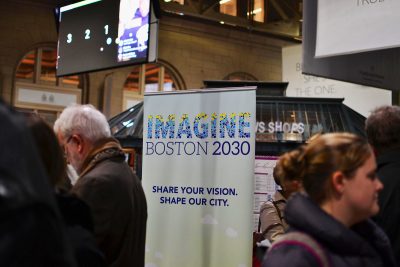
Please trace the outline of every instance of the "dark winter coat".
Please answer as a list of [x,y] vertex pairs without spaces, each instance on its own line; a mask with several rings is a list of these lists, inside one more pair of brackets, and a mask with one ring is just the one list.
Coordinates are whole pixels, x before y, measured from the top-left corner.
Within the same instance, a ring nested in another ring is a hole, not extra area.
[[398,265],[400,264],[400,148],[377,156],[378,176],[385,187],[383,189],[379,194],[380,213],[374,218],[377,224],[385,231],[391,242],[394,254]]
[[147,213],[147,207],[144,192],[140,181],[125,161],[125,157],[118,144],[113,140],[105,140],[99,143],[84,162],[82,174],[72,189],[72,192],[76,194],[88,204],[92,211],[94,226],[95,237],[100,250],[104,253],[107,263],[112,267],[144,267],[145,240]]
[[76,266],[73,258],[72,251],[68,243],[59,212],[50,186],[38,154],[32,137],[24,119],[14,111],[9,108],[0,100],[0,181],[0,266],[7,266],[71,267]]
[[[370,220],[365,221],[353,226],[349,229],[329,215],[306,196],[303,194],[297,194],[288,201],[285,214],[287,221],[290,226],[290,231],[294,230],[306,233],[316,240],[322,248],[329,262],[331,267],[395,267],[394,258],[391,252],[389,241],[383,231],[375,224]],[[316,256],[305,246],[294,242],[290,244],[283,244],[272,249],[268,252],[263,262],[263,267],[320,267],[321,265]]]
[[78,267],[103,267],[107,266],[105,262],[104,256],[98,248],[94,236],[94,231],[93,222],[89,206],[84,202],[75,196],[62,192],[57,192],[56,197],[57,203],[63,219],[67,235],[68,240],[72,247],[76,262]]

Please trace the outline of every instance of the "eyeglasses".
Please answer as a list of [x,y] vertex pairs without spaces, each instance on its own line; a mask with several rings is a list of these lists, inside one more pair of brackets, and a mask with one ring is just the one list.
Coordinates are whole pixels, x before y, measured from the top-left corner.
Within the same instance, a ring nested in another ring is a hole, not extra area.
[[61,145],[61,148],[64,153],[64,158],[67,158],[66,147],[66,146],[72,139],[73,135],[70,135],[64,143],[65,144]]
[[70,135],[65,143],[65,145],[69,143],[72,139],[73,135],[71,135],[71,137]]

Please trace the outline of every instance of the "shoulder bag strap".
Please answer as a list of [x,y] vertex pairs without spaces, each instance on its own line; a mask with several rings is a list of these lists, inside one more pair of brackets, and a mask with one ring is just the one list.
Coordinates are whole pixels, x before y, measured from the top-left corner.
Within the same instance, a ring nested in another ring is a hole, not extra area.
[[269,250],[273,250],[276,247],[283,245],[297,245],[305,247],[307,251],[311,253],[315,257],[319,263],[320,267],[330,267],[330,265],[327,256],[324,251],[320,244],[313,238],[309,235],[305,233],[297,231],[293,231],[295,232],[290,232],[285,234],[278,240],[273,243]]
[[274,206],[281,221],[281,222],[283,221],[283,217],[280,209],[278,205],[280,203],[286,204],[285,203],[287,202],[284,200],[279,200],[277,201],[272,201],[272,203]]
[[[276,205],[279,203],[287,203],[283,200],[280,200],[276,201],[268,201],[272,203],[274,207],[277,212],[279,218],[281,222],[280,223],[276,223],[272,224],[263,231],[262,232],[263,237],[268,231],[269,231],[273,228],[274,228],[278,226],[283,226],[282,215],[280,210],[278,206]],[[258,226],[258,232],[261,232],[261,216],[262,210],[259,217]]]

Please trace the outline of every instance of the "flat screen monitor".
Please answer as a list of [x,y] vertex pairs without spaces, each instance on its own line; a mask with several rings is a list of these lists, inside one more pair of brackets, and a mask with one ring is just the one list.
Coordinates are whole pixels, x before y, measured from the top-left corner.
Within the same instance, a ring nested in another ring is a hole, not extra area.
[[155,61],[157,56],[157,36],[158,24],[154,15],[153,9],[149,0],[86,0],[62,6],[57,8],[58,20],[58,44],[57,67],[57,76],[63,76],[130,65],[146,63]]

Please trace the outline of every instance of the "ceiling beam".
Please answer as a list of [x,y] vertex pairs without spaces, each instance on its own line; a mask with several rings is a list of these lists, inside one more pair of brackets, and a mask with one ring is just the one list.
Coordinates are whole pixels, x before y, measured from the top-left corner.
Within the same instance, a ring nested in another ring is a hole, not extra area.
[[[273,0],[269,0],[274,9],[275,9],[280,16],[283,20],[289,20],[289,17],[280,5],[281,4],[277,2],[279,1]],[[281,2],[280,0],[279,2]]]

